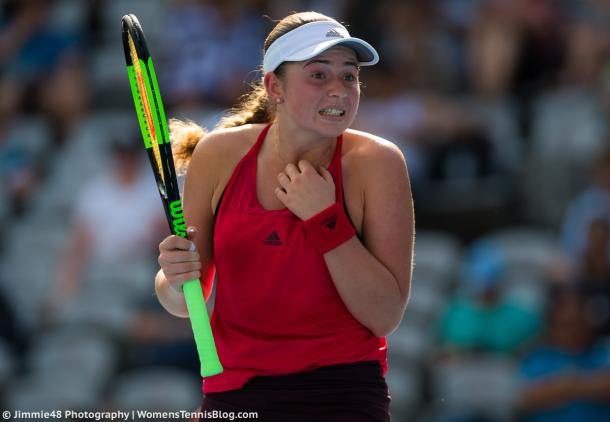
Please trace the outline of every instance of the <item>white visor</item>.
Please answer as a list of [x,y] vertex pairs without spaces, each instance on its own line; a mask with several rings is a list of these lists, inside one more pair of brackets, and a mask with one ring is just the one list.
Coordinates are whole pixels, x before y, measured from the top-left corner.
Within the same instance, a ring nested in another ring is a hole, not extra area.
[[335,21],[317,21],[305,24],[281,36],[271,44],[264,55],[263,66],[264,73],[272,72],[282,63],[288,61],[303,61],[316,56],[330,48],[339,44],[347,46],[355,51],[360,66],[375,65],[379,60],[379,56],[376,50],[368,43],[361,39],[352,37],[344,26]]

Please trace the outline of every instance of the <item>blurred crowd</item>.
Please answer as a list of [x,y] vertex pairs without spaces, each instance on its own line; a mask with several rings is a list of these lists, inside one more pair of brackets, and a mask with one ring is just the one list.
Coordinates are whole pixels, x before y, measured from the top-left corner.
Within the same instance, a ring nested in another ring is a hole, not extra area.
[[134,12],[143,26],[154,60],[168,116],[192,120],[211,128],[261,76],[262,42],[275,21],[294,11],[317,10],[345,22],[352,35],[366,39],[380,51],[381,63],[361,71],[362,99],[354,127],[384,137],[399,146],[407,159],[414,193],[417,233],[411,298],[402,325],[388,338],[393,420],[488,421],[504,420],[567,421],[610,420],[610,1],[606,0],[308,0],[89,0],[0,0],[0,407],[11,409],[195,409],[200,399],[198,363],[187,321],[169,317],[156,302],[153,285],[158,241],[169,232],[142,148],[125,69],[119,18]]

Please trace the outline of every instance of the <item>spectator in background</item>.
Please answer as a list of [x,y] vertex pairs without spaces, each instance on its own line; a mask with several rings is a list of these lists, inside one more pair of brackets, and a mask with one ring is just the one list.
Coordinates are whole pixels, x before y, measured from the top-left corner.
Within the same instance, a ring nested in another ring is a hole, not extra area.
[[601,219],[594,219],[590,224],[587,231],[587,239],[583,258],[582,273],[581,277],[586,284],[592,286],[600,286],[610,281],[610,264],[608,257],[610,254],[610,231],[608,219],[599,218]]
[[[399,146],[407,159],[413,183],[414,196],[424,221],[426,215],[450,214],[459,210],[461,221],[453,226],[468,227],[474,225],[477,232],[485,231],[486,220],[479,217],[484,213],[508,208],[513,195],[513,179],[514,163],[522,163],[504,151],[515,151],[519,140],[502,138],[495,122],[476,102],[450,95],[463,88],[466,69],[463,55],[465,31],[461,29],[459,19],[450,16],[452,7],[446,3],[417,1],[413,2],[386,1],[370,12],[376,21],[385,22],[378,30],[381,48],[389,53],[379,68],[369,70],[358,117],[353,126],[357,129],[374,131]],[[468,70],[477,74],[478,68]]]
[[463,285],[461,291],[448,305],[440,321],[440,341],[445,351],[463,354],[482,352],[487,353],[514,353],[538,333],[542,325],[541,316],[524,305],[504,297],[502,293],[507,267],[502,251],[490,241],[480,241],[472,246],[467,255],[462,278]]
[[42,139],[38,141],[42,146],[35,151],[23,141],[19,118],[22,113],[42,113],[50,119],[54,142],[61,142],[82,116],[87,100],[80,47],[83,40],[79,34],[71,28],[67,28],[53,24],[53,15],[57,2],[36,0],[16,1],[9,0],[1,3],[0,8],[0,176],[4,186],[0,186],[0,197],[5,198],[10,205],[8,212],[16,216],[22,215],[26,209],[28,201],[36,191],[44,174],[44,163],[49,161],[43,158],[47,147]]
[[222,106],[233,104],[235,98],[245,93],[246,83],[254,80],[255,72],[251,72],[260,62],[262,55],[262,42],[266,28],[256,9],[258,0],[223,1],[217,0],[175,0],[167,18],[168,26],[172,30],[166,32],[166,49],[169,53],[160,74],[165,76],[163,85],[167,90],[168,102],[178,107],[195,107],[211,103]]
[[523,359],[520,372],[522,380],[520,407],[522,420],[542,422],[547,421],[601,421],[610,420],[610,350],[606,342],[601,341],[586,305],[585,297],[579,290],[564,286],[557,286],[551,297],[547,316],[546,337],[541,345],[536,348]]
[[552,72],[557,76],[544,92],[540,92],[533,100],[531,109],[523,108],[520,113],[526,113],[531,125],[528,154],[525,161],[525,212],[531,221],[553,226],[560,224],[571,199],[587,185],[585,170],[589,168],[592,161],[607,147],[610,134],[607,80],[604,76],[610,54],[610,28],[607,24],[608,6],[598,1],[580,1],[576,2],[563,2],[572,12],[565,20],[565,37],[564,58],[559,69]]
[[596,88],[599,84],[605,64],[610,57],[610,31],[608,24],[610,17],[610,7],[606,1],[586,0],[579,2],[573,2],[573,6],[577,9],[571,18],[567,40],[565,64],[561,72],[561,80],[564,85],[570,86]]
[[494,1],[480,2],[479,16],[477,22],[473,25],[470,40],[470,48],[471,69],[476,70],[471,72],[472,89],[479,96],[488,100],[502,99],[507,96],[512,96],[519,101],[520,126],[525,137],[529,135],[531,105],[536,96],[558,82],[561,68],[565,58],[566,28],[563,9],[560,2],[552,0],[518,0],[513,2],[503,1]]
[[[28,339],[25,334],[24,327],[19,323],[13,304],[11,304],[3,288],[0,288],[0,341],[4,341],[10,345],[12,349],[12,352],[22,353],[25,349]],[[0,286],[3,284],[0,280]]]
[[600,335],[608,336],[610,340],[610,262],[608,258],[610,255],[610,228],[607,219],[594,219],[589,226],[587,233],[587,239],[582,264],[578,270],[577,279],[586,295],[587,305],[591,311],[596,323],[600,329]]
[[139,140],[134,137],[114,140],[111,147],[112,168],[95,179],[87,183],[75,200],[74,227],[62,260],[59,266],[59,284],[56,292],[58,303],[69,301],[74,298],[85,285],[83,284],[89,270],[104,269],[108,270],[123,265],[131,265],[130,261],[148,259],[154,255],[155,242],[161,234],[164,221],[161,204],[154,186],[154,181],[150,172],[144,165],[144,154]]
[[443,18],[438,2],[432,2],[424,0],[416,0],[407,2],[398,0],[391,0],[379,4],[375,13],[377,22],[383,22],[380,43],[383,53],[387,52],[386,65],[395,69],[401,77],[395,81],[397,87],[415,92],[443,93],[455,91],[458,86],[461,75],[461,68],[459,60],[459,44],[455,37],[451,36],[447,23]]
[[83,35],[72,29],[53,25],[53,14],[56,3],[52,1],[33,0],[19,1],[4,1],[4,12],[0,21],[0,66],[3,70],[0,80],[0,92],[3,98],[0,102],[5,119],[17,112],[24,110],[42,112],[50,117],[56,142],[61,143],[81,119],[85,111],[88,99],[88,95],[82,51]]
[[[500,169],[495,159],[493,149],[485,129],[476,116],[467,109],[448,98],[436,95],[396,89],[402,85],[400,70],[381,66],[380,69],[371,70],[364,89],[366,95],[362,100],[359,113],[353,127],[359,129],[373,130],[396,144],[403,152],[408,161],[415,188],[430,179],[448,180],[454,177],[475,178],[486,176]],[[463,154],[471,158],[472,166],[451,166],[452,157]]]
[[145,162],[145,156],[138,133],[131,137],[118,139],[111,144],[111,168],[85,185],[75,201],[74,226],[61,260],[58,265],[57,284],[52,291],[46,308],[55,324],[91,323],[127,340],[129,347],[128,359],[134,364],[167,363],[182,365],[190,358],[195,361],[194,350],[188,325],[167,315],[155,301],[149,281],[153,271],[158,239],[169,232],[153,176]]
[[[593,166],[592,182],[587,189],[572,200],[565,215],[561,231],[561,238],[564,254],[559,270],[553,271],[552,277],[561,281],[569,281],[575,278],[579,278],[579,273],[585,265],[588,240],[595,240],[590,238],[592,223],[597,220],[610,224],[610,148],[606,148],[597,158]],[[610,250],[606,250],[606,259],[610,264]],[[589,248],[595,246],[589,244]]]
[[[36,189],[41,179],[41,172],[40,161],[23,145],[21,141],[14,132],[13,122],[9,119],[8,114],[2,114],[2,107],[0,104],[0,176],[3,186],[0,186],[0,198],[6,198],[9,206],[4,205],[0,207],[2,210],[6,207],[7,214],[17,215],[22,215],[26,209],[26,205],[28,200]],[[0,98],[0,103],[4,102]]]

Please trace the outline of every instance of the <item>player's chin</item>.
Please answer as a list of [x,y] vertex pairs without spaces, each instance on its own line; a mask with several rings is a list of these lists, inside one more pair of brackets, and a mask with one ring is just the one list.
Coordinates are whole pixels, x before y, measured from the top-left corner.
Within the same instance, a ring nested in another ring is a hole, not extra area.
[[341,116],[318,116],[316,119],[316,125],[325,136],[334,137],[338,136],[342,133],[348,128],[349,128],[354,119],[354,116],[350,116],[346,114],[347,115]]

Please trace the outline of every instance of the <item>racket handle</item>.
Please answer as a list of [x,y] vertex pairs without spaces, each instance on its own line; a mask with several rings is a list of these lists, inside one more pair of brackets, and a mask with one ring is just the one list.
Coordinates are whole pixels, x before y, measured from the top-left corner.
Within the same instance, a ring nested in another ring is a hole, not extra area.
[[183,286],[183,291],[195,340],[196,347],[200,361],[200,372],[202,377],[207,377],[221,373],[223,369],[218,357],[217,351],[215,345],[203,294],[199,280],[193,280],[186,282]]

